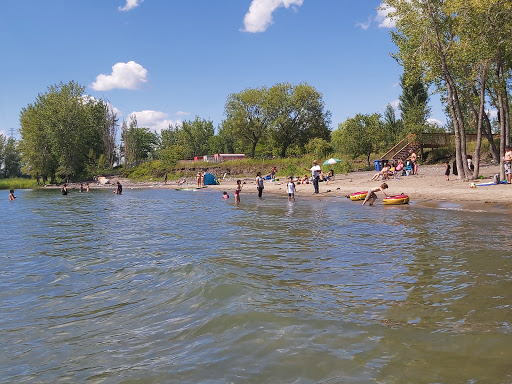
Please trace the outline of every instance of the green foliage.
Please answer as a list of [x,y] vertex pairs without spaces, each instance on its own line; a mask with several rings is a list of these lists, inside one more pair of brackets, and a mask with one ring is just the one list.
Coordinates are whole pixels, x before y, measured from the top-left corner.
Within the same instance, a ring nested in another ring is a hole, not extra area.
[[147,160],[151,154],[155,151],[159,143],[159,136],[152,132],[151,132],[149,128],[144,128],[138,127],[136,117],[131,115],[129,128],[124,122],[123,125],[123,129],[122,136],[123,144],[122,146],[125,159],[125,164],[129,166],[139,165],[141,163]]
[[285,157],[289,147],[294,147],[293,153],[304,153],[303,149],[310,140],[317,137],[326,140],[330,139],[330,111],[324,111],[325,106],[321,94],[305,82],[295,86],[287,83],[281,83],[268,88],[247,89],[237,94],[229,95],[225,108],[226,118],[222,128],[224,137],[233,139],[225,143],[230,143],[235,151],[249,152],[251,157],[255,157],[257,152],[266,156],[270,154]]
[[368,166],[370,165],[370,155],[377,152],[382,146],[385,141],[385,132],[382,127],[379,114],[367,115],[358,114],[353,118],[347,119],[344,123],[340,124],[338,129],[332,135],[332,143],[335,151],[349,155],[354,159],[359,156],[366,155]]
[[21,189],[30,189],[37,188],[37,181],[33,179],[19,178],[8,178],[6,179],[0,179],[0,189],[4,190],[5,189],[16,189],[14,190]]
[[105,116],[103,102],[84,96],[84,87],[72,82],[50,86],[46,93],[38,95],[35,102],[22,109],[20,117],[22,140],[20,144],[23,160],[27,163],[25,168],[32,176],[39,175],[45,179],[49,177],[53,180],[58,174],[68,179],[88,176],[89,155],[91,150],[97,155],[104,153],[103,132],[104,120]]
[[326,157],[332,152],[332,147],[330,143],[326,140],[322,138],[312,138],[306,145],[305,148],[307,153],[319,159]]

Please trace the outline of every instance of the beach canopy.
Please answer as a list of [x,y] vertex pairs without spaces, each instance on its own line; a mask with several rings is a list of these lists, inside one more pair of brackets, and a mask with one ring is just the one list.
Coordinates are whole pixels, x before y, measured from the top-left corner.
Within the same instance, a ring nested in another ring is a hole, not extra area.
[[339,162],[341,162],[341,160],[336,158],[331,158],[327,160],[322,164],[325,165],[333,165]]
[[204,185],[215,185],[219,184],[217,180],[213,174],[209,173],[205,173],[204,176]]

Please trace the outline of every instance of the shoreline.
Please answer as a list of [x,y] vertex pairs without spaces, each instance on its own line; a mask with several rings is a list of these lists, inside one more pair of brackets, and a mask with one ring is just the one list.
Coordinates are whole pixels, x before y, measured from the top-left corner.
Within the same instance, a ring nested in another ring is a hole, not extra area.
[[[471,181],[460,181],[450,174],[450,180],[446,182],[444,174],[444,165],[425,165],[419,167],[418,175],[402,176],[385,181],[390,188],[385,192],[389,195],[407,194],[410,198],[412,203],[420,203],[425,206],[437,206],[450,203],[477,206],[487,211],[497,208],[512,210],[512,185],[502,184],[470,188]],[[297,185],[296,199],[314,199],[328,197],[344,197],[354,192],[365,191],[380,184],[384,181],[370,181],[376,171],[358,171],[345,174],[339,174],[330,182],[320,182],[320,195],[314,195],[312,184]],[[194,179],[180,185],[175,181],[171,181],[165,184],[161,181],[139,182],[132,182],[127,179],[117,178],[112,178],[109,185],[89,182],[91,189],[114,189],[115,182],[120,181],[124,189],[157,188],[163,189],[192,188],[198,186]],[[222,180],[220,185],[208,185],[207,189],[221,192],[226,191],[232,197],[238,179],[242,180],[243,185],[242,194],[257,194],[255,176],[253,177],[229,178]],[[287,196],[286,189],[287,178],[279,175],[274,182],[265,179],[263,195],[267,194]],[[479,172],[485,178],[473,181],[477,184],[491,182],[495,174],[499,172],[499,165],[482,165]],[[80,183],[68,183],[68,190],[79,190]],[[44,188],[61,189],[59,185],[44,186]],[[383,195],[378,193],[377,204],[381,203]]]

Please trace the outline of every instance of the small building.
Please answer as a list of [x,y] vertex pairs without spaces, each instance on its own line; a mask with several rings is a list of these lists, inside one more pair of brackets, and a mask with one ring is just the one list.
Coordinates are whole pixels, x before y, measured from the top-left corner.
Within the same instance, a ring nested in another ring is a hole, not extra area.
[[216,154],[212,155],[195,156],[193,161],[195,162],[200,161],[212,162],[219,163],[224,161],[245,159],[245,154]]
[[245,154],[215,154],[214,157],[214,162],[221,162],[231,160],[240,160],[245,159]]

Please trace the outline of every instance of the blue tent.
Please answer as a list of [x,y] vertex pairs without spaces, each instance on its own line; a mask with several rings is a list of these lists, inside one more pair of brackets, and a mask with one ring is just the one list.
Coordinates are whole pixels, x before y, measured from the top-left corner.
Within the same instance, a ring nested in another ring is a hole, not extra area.
[[204,176],[204,185],[215,185],[219,184],[217,180],[214,175],[209,173],[205,173]]

